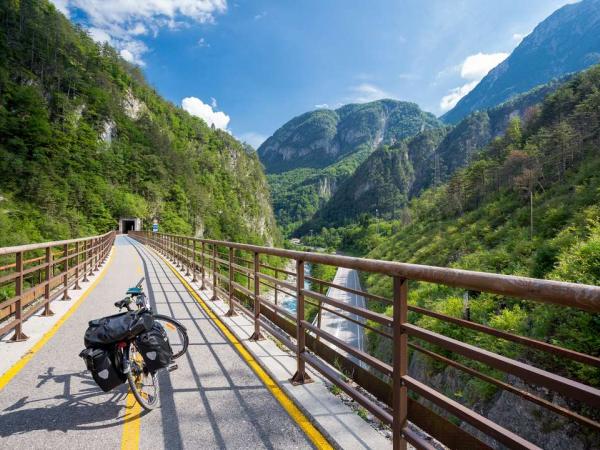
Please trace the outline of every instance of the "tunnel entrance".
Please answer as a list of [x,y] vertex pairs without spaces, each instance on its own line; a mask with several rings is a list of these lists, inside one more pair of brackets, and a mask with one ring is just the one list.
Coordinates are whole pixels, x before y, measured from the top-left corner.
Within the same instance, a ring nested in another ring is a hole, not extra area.
[[121,218],[119,221],[119,233],[127,234],[131,231],[141,231],[141,218]]

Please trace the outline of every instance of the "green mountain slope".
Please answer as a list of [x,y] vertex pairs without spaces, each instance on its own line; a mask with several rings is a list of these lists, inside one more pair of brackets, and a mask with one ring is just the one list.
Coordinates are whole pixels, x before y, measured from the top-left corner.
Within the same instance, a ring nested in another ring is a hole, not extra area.
[[554,78],[559,78],[567,74],[578,72],[600,61],[600,0],[582,0],[582,1],[562,7],[538,25],[511,54],[508,58],[488,73],[472,91],[460,100],[454,108],[441,117],[447,123],[456,123],[473,111],[484,110],[499,104],[515,95],[529,90],[535,86],[548,82]]
[[280,128],[259,147],[258,154],[268,173],[280,173],[298,168],[324,168],[355,152],[363,147],[374,148],[380,144],[390,144],[423,130],[440,126],[439,122],[432,114],[424,112],[415,104],[386,99],[362,104],[349,104],[334,110],[322,109],[306,113],[291,120]]
[[392,144],[421,131],[441,127],[440,123],[432,114],[422,112],[416,104],[391,100],[381,100],[369,103],[346,105],[336,110],[319,110],[307,113],[293,119],[283,126],[258,149],[261,161],[265,165],[272,191],[273,205],[278,222],[287,235],[311,218],[317,210],[327,202],[335,192],[379,144]]
[[4,2],[0,4],[0,120],[0,245],[102,232],[114,228],[119,216],[140,216],[148,225],[155,216],[165,231],[271,243],[277,236],[266,181],[256,154],[248,154],[239,142],[225,132],[209,128],[204,122],[161,98],[144,80],[139,70],[124,62],[111,47],[96,45],[81,28],[75,27],[48,2],[42,1]]
[[472,113],[453,128],[449,127],[426,130],[389,147],[382,147],[371,154],[339,187],[331,198],[316,210],[314,216],[296,230],[296,234],[301,235],[324,227],[339,226],[356,220],[362,214],[388,219],[400,216],[409,199],[419,195],[425,188],[445,182],[457,170],[471,162],[479,150],[505,131],[511,118],[526,118],[535,113],[535,106],[548,94],[555,91],[566,79],[543,85],[487,111]]

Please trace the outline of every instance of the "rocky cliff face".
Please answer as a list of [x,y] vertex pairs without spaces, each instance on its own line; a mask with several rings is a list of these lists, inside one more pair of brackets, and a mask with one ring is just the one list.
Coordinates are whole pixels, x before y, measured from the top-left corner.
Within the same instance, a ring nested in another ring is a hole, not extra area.
[[[551,412],[521,397],[503,390],[495,389],[484,383],[476,383],[475,379],[449,366],[440,371],[424,355],[414,352],[409,365],[409,375],[419,380],[426,380],[427,384],[458,402],[466,405],[485,417],[545,449],[552,450],[582,450],[600,447],[600,435],[591,433],[579,424],[560,415]],[[546,389],[527,385],[521,380],[510,375],[505,381],[517,388],[554,403],[560,406],[572,408],[577,405],[568,405],[566,399],[555,393],[551,393]],[[494,448],[504,448],[469,424],[463,422],[460,426]],[[447,413],[427,400],[421,399],[421,402],[439,414],[449,418]]]
[[425,129],[439,127],[440,123],[433,115],[422,111],[416,104],[391,100],[380,100],[371,103],[346,105],[336,110],[323,109],[306,113],[291,120],[279,129],[259,147],[258,153],[268,173],[280,173],[302,167],[323,168],[332,164],[364,147],[374,148],[383,143],[392,144],[402,139],[413,135]]
[[467,95],[450,111],[441,118],[448,123],[456,123],[473,111],[482,111],[499,104],[518,94],[529,90],[538,85],[546,83],[555,78],[560,78],[567,74],[580,71],[600,61],[600,0],[585,0],[562,7],[537,26],[512,53],[509,57],[495,68]]

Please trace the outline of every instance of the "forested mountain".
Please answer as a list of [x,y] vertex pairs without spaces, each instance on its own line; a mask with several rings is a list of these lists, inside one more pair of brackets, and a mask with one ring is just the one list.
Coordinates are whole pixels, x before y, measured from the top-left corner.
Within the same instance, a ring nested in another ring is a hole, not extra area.
[[441,126],[433,114],[422,111],[416,104],[386,99],[362,104],[348,104],[335,110],[321,109],[303,114],[290,120],[280,128],[259,147],[258,153],[268,173],[280,173],[298,168],[324,168],[363,148],[374,148],[381,144],[390,144],[426,129]]
[[161,231],[229,238],[242,241],[273,242],[277,237],[266,181],[257,155],[248,153],[229,133],[209,128],[204,122],[161,98],[144,80],[140,70],[122,60],[111,46],[97,44],[79,27],[74,26],[46,0],[23,0],[0,3],[0,194],[0,245],[5,245],[103,232],[115,228],[119,216],[140,216],[149,224],[153,218],[159,218]]
[[275,132],[258,150],[261,160],[267,169],[269,182],[272,190],[273,205],[278,222],[287,234],[312,217],[315,212],[330,199],[336,190],[356,169],[378,145],[394,143],[425,130],[440,127],[441,123],[431,114],[421,111],[416,104],[391,100],[381,100],[370,103],[346,105],[336,110],[323,109],[306,113],[291,120]]
[[517,94],[527,91],[540,84],[544,84],[555,78],[560,78],[567,74],[580,71],[600,61],[600,0],[583,0],[577,3],[566,5],[555,12],[536,27],[532,33],[525,38],[506,60],[490,71],[472,91],[460,100],[456,106],[441,118],[448,123],[456,123],[473,111],[484,110],[499,104]]
[[[391,146],[383,146],[371,154],[334,192],[330,199],[314,212],[312,217],[294,231],[298,235],[306,234],[313,230],[319,230],[323,227],[340,226],[356,220],[362,214],[388,219],[400,217],[409,199],[419,195],[425,188],[445,182],[457,170],[471,162],[479,150],[485,146],[493,139],[504,133],[511,119],[518,118],[526,119],[535,113],[535,105],[542,101],[545,96],[557,89],[563,80],[543,85],[487,111],[472,113],[453,128],[448,127],[426,130]],[[280,208],[287,212],[286,203],[290,205],[290,200],[278,194],[275,198],[284,198],[282,204],[275,204],[276,211]]]

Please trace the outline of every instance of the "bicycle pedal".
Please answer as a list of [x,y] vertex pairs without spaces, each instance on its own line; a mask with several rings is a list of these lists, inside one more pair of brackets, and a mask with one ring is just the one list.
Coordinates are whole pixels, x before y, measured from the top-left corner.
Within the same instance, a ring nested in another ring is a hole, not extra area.
[[176,364],[172,364],[167,367],[168,372],[171,372],[178,369],[178,365]]

